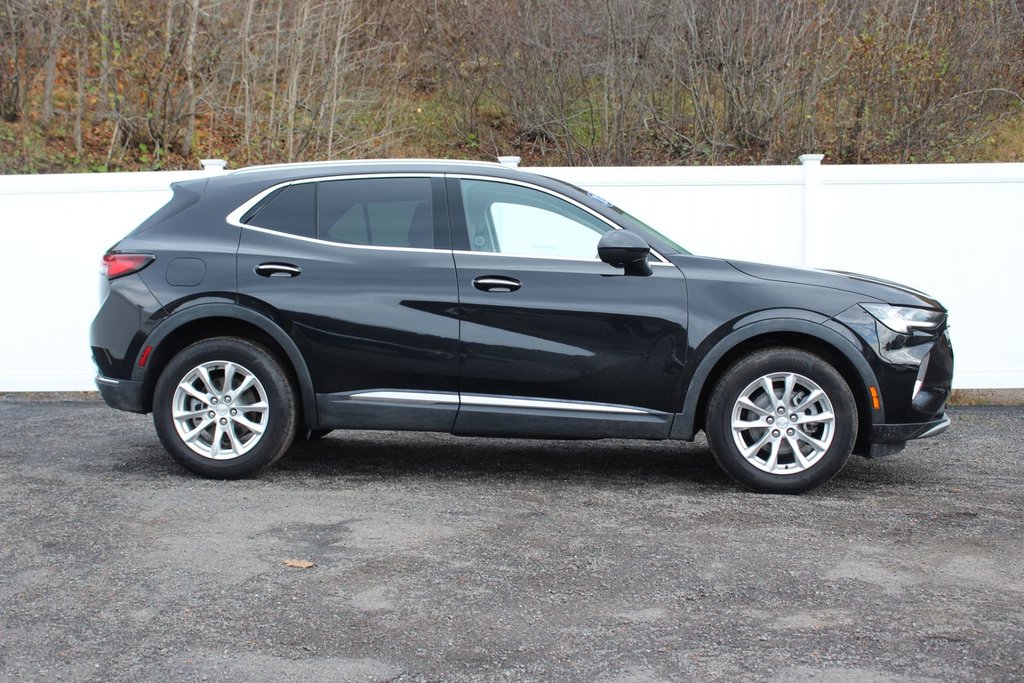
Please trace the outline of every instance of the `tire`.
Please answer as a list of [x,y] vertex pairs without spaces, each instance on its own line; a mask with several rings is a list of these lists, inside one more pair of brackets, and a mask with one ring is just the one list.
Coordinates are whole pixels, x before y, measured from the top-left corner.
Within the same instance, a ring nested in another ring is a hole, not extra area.
[[[176,354],[163,370],[156,384],[153,403],[153,419],[160,441],[175,461],[195,473],[206,477],[228,479],[251,475],[270,465],[283,455],[294,439],[297,427],[297,401],[295,391],[288,374],[278,360],[264,347],[241,338],[219,337],[194,343]],[[231,388],[225,389],[225,379]]]
[[856,440],[858,428],[857,406],[849,387],[837,370],[820,357],[794,348],[778,347],[760,350],[743,357],[726,370],[711,394],[705,418],[705,429],[714,457],[724,471],[742,485],[756,492],[794,494],[809,491],[827,482],[839,472],[848,460]]

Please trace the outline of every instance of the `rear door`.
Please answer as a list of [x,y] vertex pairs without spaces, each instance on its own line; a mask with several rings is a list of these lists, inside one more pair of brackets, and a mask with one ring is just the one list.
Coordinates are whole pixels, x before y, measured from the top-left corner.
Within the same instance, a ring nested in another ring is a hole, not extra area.
[[443,177],[420,174],[304,180],[278,188],[236,220],[243,226],[237,260],[239,302],[270,317],[293,338],[306,360],[317,396],[320,427],[450,429],[457,409],[457,353],[458,345],[457,288],[451,251]]

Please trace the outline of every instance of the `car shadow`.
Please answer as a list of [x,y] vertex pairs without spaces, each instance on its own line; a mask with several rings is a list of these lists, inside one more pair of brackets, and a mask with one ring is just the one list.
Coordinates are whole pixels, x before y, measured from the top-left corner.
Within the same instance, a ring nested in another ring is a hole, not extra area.
[[269,476],[286,477],[301,474],[328,477],[358,475],[399,478],[420,477],[455,479],[493,478],[504,479],[558,479],[593,478],[632,483],[688,482],[718,486],[735,486],[718,467],[704,442],[617,440],[547,440],[462,437],[432,433],[337,431],[318,441],[295,443],[285,456],[267,472]]

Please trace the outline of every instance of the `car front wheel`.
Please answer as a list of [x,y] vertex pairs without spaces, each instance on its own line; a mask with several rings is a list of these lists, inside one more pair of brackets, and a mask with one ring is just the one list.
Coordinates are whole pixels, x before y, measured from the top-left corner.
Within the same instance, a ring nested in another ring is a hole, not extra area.
[[185,348],[171,359],[157,381],[153,404],[153,418],[158,435],[165,448],[178,463],[200,475],[218,478],[237,478],[255,473],[280,458],[293,441],[296,430],[296,401],[295,392],[287,373],[278,361],[266,348],[244,339],[224,337],[201,341]]
[[797,349],[780,347],[759,350],[739,359],[724,374],[712,393],[706,414],[705,429],[714,455],[721,467],[737,481],[751,490],[768,493],[801,493],[822,485],[838,473],[849,458],[856,440],[858,424],[856,403],[848,386],[837,370],[820,357]]

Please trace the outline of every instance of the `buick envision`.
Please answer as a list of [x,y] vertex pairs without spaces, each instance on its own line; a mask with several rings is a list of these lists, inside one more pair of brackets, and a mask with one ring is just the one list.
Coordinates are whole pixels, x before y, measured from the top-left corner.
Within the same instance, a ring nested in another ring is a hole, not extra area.
[[253,168],[173,185],[173,198],[104,255],[104,300],[90,330],[99,390],[109,406],[153,415],[157,435],[172,458],[199,475],[223,478],[252,474],[281,457],[296,438],[316,438],[333,429],[432,430],[464,435],[585,439],[606,438],[691,440],[702,429],[720,466],[739,483],[758,492],[806,492],[835,476],[852,453],[874,458],[900,451],[907,441],[945,431],[953,362],[944,307],[919,291],[859,275],[788,268],[695,256],[619,208],[565,182],[494,164],[439,161],[322,162]]

